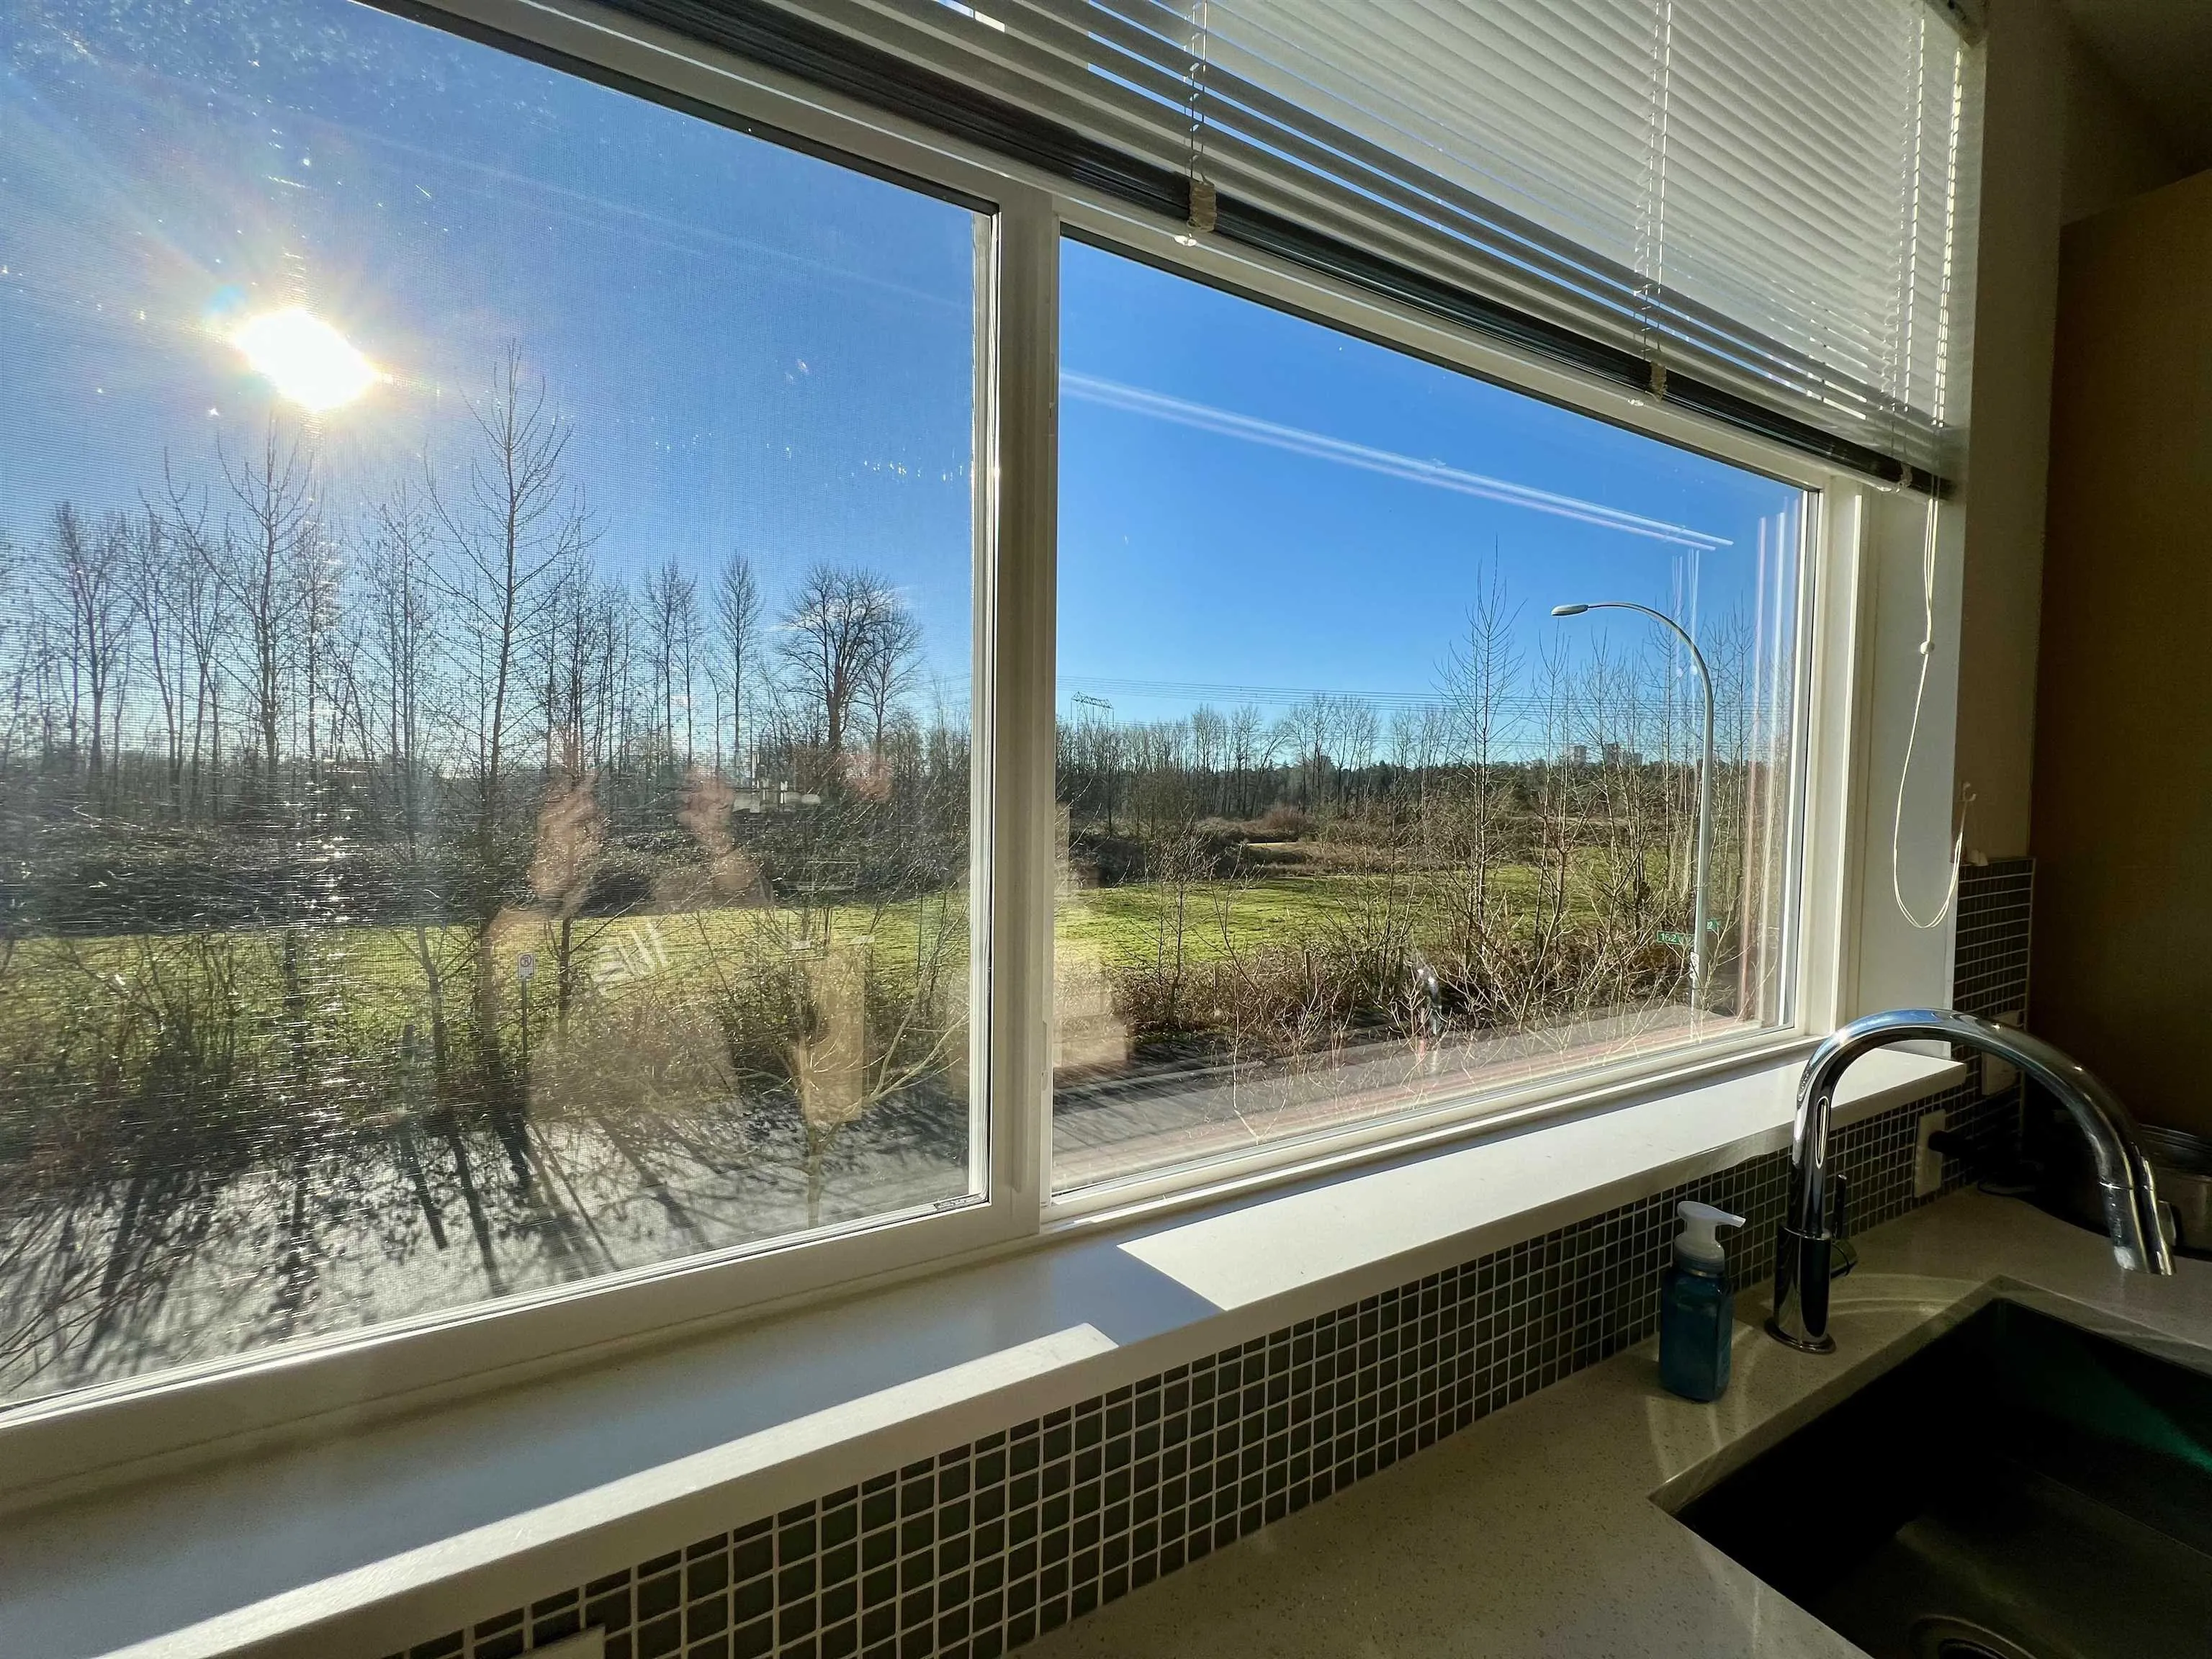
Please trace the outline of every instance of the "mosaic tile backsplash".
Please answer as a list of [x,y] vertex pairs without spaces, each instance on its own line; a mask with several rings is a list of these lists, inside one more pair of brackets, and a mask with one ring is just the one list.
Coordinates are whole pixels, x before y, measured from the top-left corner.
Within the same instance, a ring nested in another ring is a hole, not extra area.
[[2021,857],[1962,869],[1959,892],[1952,1006],[1960,1012],[1988,1018],[2021,1016],[2027,1006],[2033,860]]
[[[1642,1340],[1656,1330],[1658,1285],[1680,1199],[1699,1198],[1747,1217],[1741,1275],[1756,1279],[1783,1207],[1787,1158],[1777,1152],[1594,1217],[781,1511],[411,1647],[404,1659],[505,1659],[599,1626],[609,1659],[988,1659],[1398,1462],[1514,1401]],[[2018,1133],[2019,1088],[1983,1097],[1978,1063],[1959,1086],[1839,1131],[1837,1144],[1856,1232],[1912,1207],[1917,1119],[1938,1109],[1974,1140]],[[2025,1008],[2029,868],[2024,860],[1964,872],[1960,888],[1959,1001],[1989,1014]],[[1945,1191],[1964,1177],[1948,1165]]]

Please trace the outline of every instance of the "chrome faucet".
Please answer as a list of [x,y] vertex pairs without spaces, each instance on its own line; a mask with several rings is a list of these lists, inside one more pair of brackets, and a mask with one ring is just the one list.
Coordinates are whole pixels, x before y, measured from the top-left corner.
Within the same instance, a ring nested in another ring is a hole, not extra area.
[[[2174,1271],[2159,1212],[2151,1169],[2138,1145],[2136,1125],[2127,1109],[2099,1079],[2051,1044],[1987,1020],[1947,1011],[1907,1009],[1869,1015],[1840,1028],[1815,1048],[1800,1082],[1786,1207],[1779,1233],[1773,1311],[1765,1326],[1771,1335],[1796,1348],[1825,1353],[1835,1346],[1827,1328],[1834,1252],[1845,1225],[1839,1213],[1831,1231],[1829,1136],[1834,1093],[1844,1071],[1871,1049],[1902,1042],[1929,1039],[1972,1048],[2005,1060],[2052,1093],[2067,1109],[2093,1149],[2113,1254],[2123,1268],[2168,1276]],[[1844,1196],[1838,1177],[1838,1210]]]

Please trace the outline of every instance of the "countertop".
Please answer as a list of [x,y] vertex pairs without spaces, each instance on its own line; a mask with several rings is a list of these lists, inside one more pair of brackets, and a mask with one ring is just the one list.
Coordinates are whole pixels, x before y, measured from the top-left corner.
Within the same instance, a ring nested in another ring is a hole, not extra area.
[[1687,1530],[1661,1505],[1680,1503],[2000,1293],[2212,1370],[2212,1261],[2181,1261],[2167,1280],[2119,1272],[2102,1239],[2015,1201],[1965,1191],[1874,1231],[1863,1239],[1860,1269],[1836,1286],[1833,1355],[1802,1355],[1763,1335],[1764,1292],[1740,1294],[1731,1390],[1705,1407],[1666,1395],[1656,1383],[1656,1343],[1648,1343],[1498,1411],[1435,1447],[1065,1627],[1024,1650],[1030,1659],[1274,1659],[1306,1655],[1383,1659],[1489,1655],[1780,1659],[1856,1655],[1860,1650]]

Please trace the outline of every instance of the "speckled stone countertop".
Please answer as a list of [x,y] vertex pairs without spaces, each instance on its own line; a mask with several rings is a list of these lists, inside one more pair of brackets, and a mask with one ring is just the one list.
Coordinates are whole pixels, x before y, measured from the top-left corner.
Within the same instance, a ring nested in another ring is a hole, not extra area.
[[2120,1273],[2101,1238],[2018,1203],[1967,1192],[1947,1199],[1866,1235],[1859,1270],[1836,1285],[1834,1355],[1801,1355],[1763,1335],[1764,1291],[1740,1294],[1731,1391],[1712,1407],[1686,1402],[1660,1389],[1650,1343],[1525,1399],[1421,1454],[1069,1626],[1023,1650],[1031,1659],[1278,1659],[1288,1656],[1431,1659],[1437,1656],[1576,1656],[1576,1659],[1856,1655],[1860,1650],[1690,1532],[1667,1511],[2000,1293],[2212,1369],[2212,1262],[2183,1260],[2171,1279]]

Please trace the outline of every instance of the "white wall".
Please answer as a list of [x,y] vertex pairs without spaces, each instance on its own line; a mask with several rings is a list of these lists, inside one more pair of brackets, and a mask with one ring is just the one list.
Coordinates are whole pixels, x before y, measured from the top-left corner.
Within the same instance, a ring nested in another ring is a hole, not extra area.
[[[1956,915],[1944,902],[1951,871],[1954,711],[1960,681],[1942,669],[1960,632],[1962,514],[1947,508],[1937,516],[1933,604],[1925,585],[1928,503],[1918,495],[1873,493],[1866,496],[1857,545],[1864,635],[1860,660],[1868,672],[1862,696],[1866,783],[1857,797],[1857,922],[1853,982],[1838,1017],[1848,1018],[1899,1006],[1942,1006],[1948,1004]],[[1935,640],[1923,697],[1920,690],[1923,637]],[[1900,802],[1899,775],[1907,779]]]

